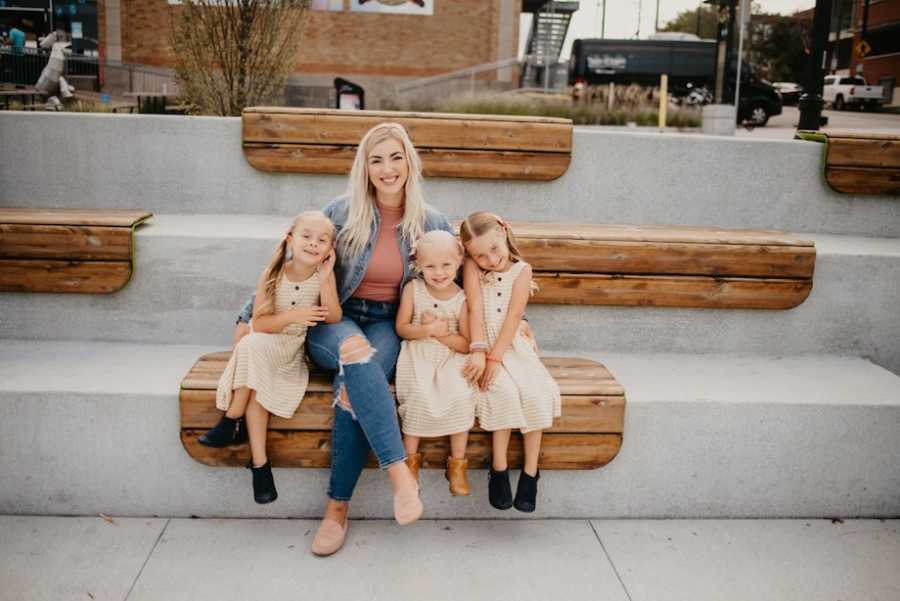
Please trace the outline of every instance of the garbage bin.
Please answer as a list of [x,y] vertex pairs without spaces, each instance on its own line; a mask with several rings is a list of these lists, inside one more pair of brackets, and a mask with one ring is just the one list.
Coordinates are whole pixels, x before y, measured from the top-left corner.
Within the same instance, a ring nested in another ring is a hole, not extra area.
[[364,110],[364,89],[360,86],[342,78],[335,78],[334,83],[336,94],[336,108],[343,110]]

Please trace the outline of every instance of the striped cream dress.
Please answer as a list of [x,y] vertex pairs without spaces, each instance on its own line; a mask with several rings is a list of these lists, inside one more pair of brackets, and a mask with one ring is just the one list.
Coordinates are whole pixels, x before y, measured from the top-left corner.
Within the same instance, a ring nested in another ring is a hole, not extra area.
[[[309,373],[304,357],[304,345],[307,329],[307,325],[292,323],[279,333],[251,332],[238,342],[218,383],[216,405],[219,410],[226,411],[232,399],[233,390],[246,387],[256,390],[256,401],[272,414],[285,418],[291,418],[304,396],[308,383]],[[303,282],[292,282],[283,274],[276,289],[275,298],[275,314],[281,313],[295,308],[318,305],[320,292],[318,275],[314,274]]]
[[[510,346],[503,356],[503,361],[489,390],[475,392],[479,425],[487,431],[510,429],[519,429],[523,432],[541,430],[551,427],[554,418],[561,416],[561,401],[559,387],[539,358],[532,342],[523,336],[521,328],[517,327],[517,332]],[[495,344],[507,314],[514,282],[527,263],[519,260],[507,272],[488,272],[483,275],[481,283],[484,308],[486,341],[491,347]]]
[[[438,437],[470,430],[474,424],[475,406],[472,390],[461,373],[466,361],[466,355],[455,352],[436,339],[403,340],[397,364],[395,384],[402,430],[404,434],[424,437]],[[446,319],[451,333],[459,333],[459,315],[466,297],[462,290],[446,301],[432,297],[422,279],[413,279],[414,299],[413,324],[419,326],[424,312],[430,311],[439,317]]]

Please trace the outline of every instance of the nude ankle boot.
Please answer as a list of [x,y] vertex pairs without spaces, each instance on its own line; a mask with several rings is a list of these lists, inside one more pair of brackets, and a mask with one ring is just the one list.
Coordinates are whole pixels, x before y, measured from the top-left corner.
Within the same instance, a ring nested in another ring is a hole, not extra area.
[[421,452],[416,452],[418,453],[409,454],[405,461],[417,483],[419,482],[419,469],[420,469],[423,457]]
[[467,477],[467,458],[457,459],[452,457],[448,457],[445,475],[449,482],[449,488],[452,495],[457,496],[468,496],[470,493],[470,486]]

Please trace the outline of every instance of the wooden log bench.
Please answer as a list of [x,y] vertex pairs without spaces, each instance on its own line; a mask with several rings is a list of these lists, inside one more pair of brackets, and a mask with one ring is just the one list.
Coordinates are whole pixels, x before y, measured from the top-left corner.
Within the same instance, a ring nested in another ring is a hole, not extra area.
[[816,132],[802,131],[797,133],[797,138],[824,143],[824,172],[826,181],[831,188],[840,193],[872,195],[885,195],[900,196],[900,136],[863,133]]
[[[624,390],[607,369],[598,363],[584,359],[546,357],[543,361],[559,384],[562,395],[562,415],[544,435],[540,461],[541,469],[593,469],[603,466],[615,457],[622,443],[625,402]],[[324,372],[312,371],[306,395],[295,415],[289,420],[273,416],[269,425],[268,454],[273,466],[325,468],[330,465],[330,432],[333,420],[331,376]],[[244,466],[249,458],[248,444],[215,450],[198,443],[198,437],[217,422],[221,414],[215,407],[215,389],[230,355],[227,351],[203,356],[195,364],[181,383],[180,398],[182,443],[189,454],[199,462],[213,466]],[[490,460],[490,434],[476,427],[470,435],[467,453],[471,468],[487,468]],[[423,467],[444,469],[449,450],[448,441],[445,437],[440,439],[422,439]],[[514,436],[510,445],[510,463],[514,468],[522,465],[521,437]],[[378,464],[370,456],[368,465],[373,468]]]
[[525,259],[532,264],[535,280],[541,287],[531,302],[545,304],[562,304],[788,310],[802,303],[811,292],[816,252],[814,243],[778,230],[749,230],[705,227],[524,223],[511,224]]
[[112,293],[124,287],[131,277],[134,263],[134,229],[150,217],[152,213],[130,210],[92,210],[0,208],[0,292],[86,293]]
[[421,158],[424,176],[536,180],[553,180],[565,173],[571,160],[573,127],[572,120],[540,117],[500,116],[378,111],[349,111],[276,107],[249,107],[242,112],[242,140],[245,157],[251,165],[261,171],[334,174],[348,174],[358,145],[365,133],[376,124],[387,121],[399,122],[406,128]]

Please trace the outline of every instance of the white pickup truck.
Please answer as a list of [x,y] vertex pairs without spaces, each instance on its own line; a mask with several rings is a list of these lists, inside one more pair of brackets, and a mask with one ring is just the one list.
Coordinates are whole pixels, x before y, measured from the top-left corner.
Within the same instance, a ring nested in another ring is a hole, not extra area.
[[884,101],[882,86],[867,85],[862,77],[839,76],[834,75],[824,78],[823,100],[837,110],[843,110],[849,106],[873,110],[880,108]]

